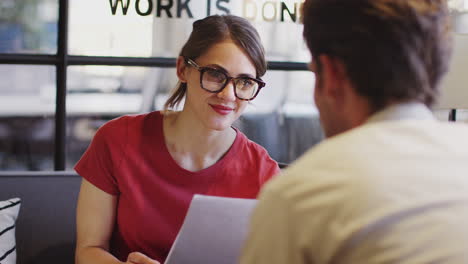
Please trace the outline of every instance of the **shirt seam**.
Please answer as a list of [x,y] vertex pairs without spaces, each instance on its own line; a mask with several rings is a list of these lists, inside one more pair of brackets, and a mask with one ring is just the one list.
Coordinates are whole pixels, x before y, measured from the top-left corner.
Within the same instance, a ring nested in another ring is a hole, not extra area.
[[121,157],[114,169],[112,173],[113,173],[116,183],[118,191],[118,193],[121,193],[118,182],[118,177],[116,177],[116,173],[120,168],[122,164],[126,158],[126,152],[128,151],[125,151],[128,145],[128,119],[130,118],[126,117],[125,118],[125,133],[124,131],[125,137],[124,136],[125,140],[122,150],[122,152]]

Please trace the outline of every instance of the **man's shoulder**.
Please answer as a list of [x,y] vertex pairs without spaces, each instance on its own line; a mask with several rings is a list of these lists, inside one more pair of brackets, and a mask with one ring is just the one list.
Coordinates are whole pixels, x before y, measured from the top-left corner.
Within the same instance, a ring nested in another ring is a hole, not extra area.
[[360,179],[350,176],[354,169],[349,166],[349,159],[345,158],[346,153],[341,153],[334,145],[331,139],[330,142],[324,142],[310,150],[283,170],[279,176],[272,179],[265,189],[273,193],[277,196],[290,201],[300,200],[301,195],[305,193],[309,195],[316,195],[325,190],[329,193],[343,188],[347,186],[355,186],[359,185]]
[[412,158],[443,155],[442,150],[451,151],[450,155],[460,154],[468,156],[468,142],[462,139],[468,134],[468,126],[435,121],[412,122],[414,121],[380,122],[361,126],[323,141],[309,150],[282,172],[282,176],[273,181],[272,188],[282,192],[288,192],[290,188],[311,185],[310,188],[321,188],[325,186],[341,186],[353,189],[367,188],[367,184],[372,181],[373,173],[381,170],[384,165],[388,165],[390,160],[393,164],[408,157]]
[[452,142],[457,142],[464,145],[467,140],[463,140],[468,132],[468,124],[443,122],[435,120],[400,120],[395,121],[378,122],[365,124],[329,139],[325,140],[314,149],[313,148],[314,156],[318,156],[330,158],[332,156],[341,155],[359,158],[356,154],[361,153],[367,155],[371,153],[380,153],[395,150],[399,148],[405,148],[404,145],[409,146],[413,144],[428,145],[432,143],[449,144]]

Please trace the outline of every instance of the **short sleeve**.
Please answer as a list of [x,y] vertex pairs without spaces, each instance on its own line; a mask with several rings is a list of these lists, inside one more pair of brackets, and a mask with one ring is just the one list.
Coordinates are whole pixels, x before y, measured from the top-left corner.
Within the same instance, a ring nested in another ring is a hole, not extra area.
[[252,152],[252,161],[255,162],[255,166],[258,171],[259,182],[259,186],[262,186],[269,180],[274,176],[280,173],[280,169],[278,163],[272,159],[267,150],[262,146],[246,138],[250,147],[250,151]]
[[103,191],[112,195],[116,195],[120,193],[116,173],[118,171],[118,167],[123,157],[126,138],[126,119],[122,117],[110,121],[98,129],[90,145],[84,154],[75,166],[75,171],[82,177]]
[[260,186],[262,186],[269,180],[274,176],[278,175],[280,173],[280,169],[278,163],[270,157],[267,151],[262,147],[260,148],[264,151],[259,152],[261,153],[259,165],[259,178]]

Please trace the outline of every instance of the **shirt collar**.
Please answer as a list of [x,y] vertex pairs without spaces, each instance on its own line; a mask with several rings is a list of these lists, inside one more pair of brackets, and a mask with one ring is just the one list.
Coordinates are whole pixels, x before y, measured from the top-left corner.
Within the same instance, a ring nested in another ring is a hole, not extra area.
[[369,117],[366,123],[371,123],[383,121],[392,121],[413,119],[420,120],[428,120],[435,119],[430,109],[424,104],[415,102],[409,103],[402,103],[394,104],[376,113]]

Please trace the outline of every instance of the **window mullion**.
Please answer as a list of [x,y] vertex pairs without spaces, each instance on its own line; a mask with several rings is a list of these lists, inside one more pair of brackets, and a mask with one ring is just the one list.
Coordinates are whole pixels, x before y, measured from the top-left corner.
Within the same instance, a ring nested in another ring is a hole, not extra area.
[[59,7],[58,30],[58,39],[57,52],[58,62],[56,66],[57,70],[56,76],[57,80],[56,102],[55,123],[54,166],[55,170],[65,170],[66,152],[66,89],[67,77],[68,55],[68,0],[59,0]]

